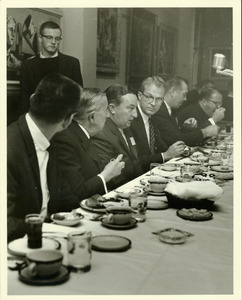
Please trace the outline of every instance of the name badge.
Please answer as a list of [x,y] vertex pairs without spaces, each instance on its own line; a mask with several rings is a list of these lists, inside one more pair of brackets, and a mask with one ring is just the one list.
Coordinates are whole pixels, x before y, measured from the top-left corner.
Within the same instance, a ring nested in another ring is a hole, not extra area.
[[135,146],[136,145],[135,141],[133,137],[130,137],[130,141],[132,146]]

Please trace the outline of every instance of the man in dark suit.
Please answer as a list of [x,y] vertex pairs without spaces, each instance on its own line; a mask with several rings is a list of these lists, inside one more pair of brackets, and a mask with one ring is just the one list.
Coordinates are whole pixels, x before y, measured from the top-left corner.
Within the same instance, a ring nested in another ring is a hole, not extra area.
[[165,90],[164,86],[164,82],[162,78],[157,76],[152,76],[154,77],[149,77],[143,80],[140,89],[138,93],[138,102],[137,117],[132,122],[131,127],[130,127],[134,137],[137,145],[138,155],[142,163],[142,166],[145,171],[148,171],[150,167],[150,163],[155,162],[162,163],[174,157],[179,156],[183,153],[184,149],[184,142],[180,141],[176,142],[168,148],[166,144],[163,141],[159,131],[156,127],[154,123],[152,118],[159,109],[164,99]]
[[20,114],[28,111],[29,107],[29,98],[42,78],[49,73],[56,72],[54,73],[59,73],[73,80],[80,85],[83,86],[83,81],[81,72],[80,63],[78,59],[71,56],[66,55],[59,52],[59,46],[62,39],[62,31],[59,25],[51,21],[47,21],[41,25],[39,32],[39,37],[41,48],[41,50],[39,54],[28,59],[22,63],[21,68],[21,76],[20,80],[21,90],[21,95]]
[[197,122],[197,128],[204,128],[210,125],[214,125],[220,121],[224,118],[225,110],[222,106],[222,94],[216,89],[212,87],[206,87],[201,90],[199,99],[197,102],[190,105],[179,112],[177,116],[180,123],[182,124],[186,119],[191,118],[195,118]]
[[129,127],[134,118],[137,117],[137,96],[124,85],[115,84],[105,90],[108,101],[108,109],[109,115],[102,131],[97,134],[93,137],[93,143],[96,147],[99,155],[104,166],[112,159],[116,158],[119,154],[123,154],[123,161],[125,162],[125,166],[122,170],[120,175],[109,182],[107,187],[113,189],[127,182],[144,173],[144,171],[141,166],[141,162],[138,158],[135,140]]
[[163,139],[168,146],[172,145],[175,141],[183,141],[186,145],[190,146],[194,146],[203,143],[205,138],[216,136],[218,133],[218,126],[214,125],[210,125],[206,127],[201,129],[197,128],[197,123],[194,118],[190,118],[186,120],[183,124],[179,124],[175,113],[178,108],[182,105],[183,101],[186,101],[186,95],[188,91],[186,80],[182,78],[177,76],[170,79],[166,81],[165,86],[166,94],[165,92],[164,101],[159,110],[154,116],[154,121],[159,129]]
[[106,183],[121,173],[121,170],[124,166],[124,162],[121,161],[122,154],[113,161],[107,163],[107,165],[103,168],[101,164],[101,160],[96,150],[91,141],[91,137],[103,128],[106,119],[107,111],[107,101],[106,94],[102,91],[96,88],[84,88],[82,93],[80,110],[74,117],[74,119],[68,128],[55,136],[54,141],[55,142],[61,169],[63,176],[69,184],[74,194],[78,196],[81,200],[96,194],[103,194],[107,193],[107,188]]
[[74,115],[79,108],[81,91],[80,86],[71,80],[59,74],[50,74],[43,78],[37,87],[35,92],[31,97],[31,101],[29,113],[23,115],[16,121],[9,126],[7,130],[7,201],[8,241],[24,236],[26,231],[24,219],[26,214],[35,213],[40,213],[44,218],[48,218],[51,213],[62,211],[68,211],[79,206],[79,202],[77,197],[70,193],[68,188],[60,176],[58,168],[57,158],[50,142],[54,134],[66,128],[70,123]]

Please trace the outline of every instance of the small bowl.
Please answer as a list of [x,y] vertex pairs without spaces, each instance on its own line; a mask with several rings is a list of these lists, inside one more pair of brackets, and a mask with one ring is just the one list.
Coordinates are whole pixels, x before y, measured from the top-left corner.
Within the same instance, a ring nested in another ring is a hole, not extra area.
[[201,208],[211,209],[214,203],[215,202],[207,199],[182,199],[175,196],[167,192],[165,192],[165,194],[166,196],[170,207],[177,208],[192,208],[203,209]]
[[65,212],[59,212],[61,213],[52,214],[50,218],[56,224],[66,226],[74,226],[78,224],[83,217],[83,215],[78,214],[76,215],[70,212],[71,213]]

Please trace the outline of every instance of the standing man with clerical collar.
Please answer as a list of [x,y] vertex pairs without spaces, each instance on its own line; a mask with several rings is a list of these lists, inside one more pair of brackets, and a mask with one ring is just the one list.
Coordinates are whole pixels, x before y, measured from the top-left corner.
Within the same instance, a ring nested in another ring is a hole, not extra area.
[[34,93],[35,89],[42,78],[46,75],[53,72],[61,74],[71,79],[77,83],[81,86],[83,86],[83,81],[81,72],[80,63],[78,59],[61,53],[59,49],[62,38],[62,31],[59,25],[52,21],[48,21],[43,23],[40,27],[39,34],[39,38],[41,49],[39,54],[30,58],[22,63],[21,70],[21,76],[20,80],[21,90],[21,97],[20,110],[19,114],[21,114],[28,111],[29,107],[29,100],[30,96]]

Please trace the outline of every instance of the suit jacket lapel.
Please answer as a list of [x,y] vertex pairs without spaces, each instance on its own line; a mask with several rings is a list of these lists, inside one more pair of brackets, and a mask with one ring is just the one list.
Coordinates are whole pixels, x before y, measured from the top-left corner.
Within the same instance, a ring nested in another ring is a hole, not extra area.
[[91,159],[93,161],[98,165],[98,168],[100,165],[100,160],[98,156],[96,151],[92,145],[91,139],[88,139],[88,138],[85,133],[78,124],[77,122],[73,121],[70,125],[70,129],[72,129],[78,137],[80,140],[81,144],[87,154]]
[[24,115],[20,117],[19,122],[20,129],[22,133],[23,137],[25,141],[26,147],[29,155],[32,168],[38,182],[40,183],[40,178],[38,162],[37,156],[33,140],[28,127],[25,117],[25,115]]
[[124,130],[125,135],[127,139],[127,141],[129,145],[129,150],[132,154],[135,159],[137,159],[138,158],[137,153],[136,144],[132,134],[129,128],[128,128]]
[[106,122],[108,122],[108,127],[109,127],[111,131],[114,136],[118,137],[118,139],[120,143],[120,144],[124,149],[127,154],[129,154],[129,149],[120,131],[116,125],[111,119],[112,118],[107,118]]

